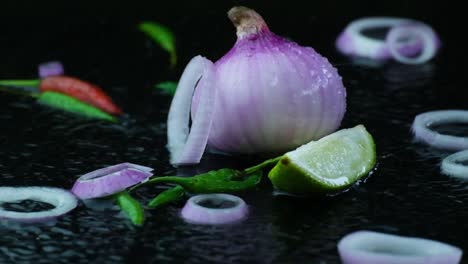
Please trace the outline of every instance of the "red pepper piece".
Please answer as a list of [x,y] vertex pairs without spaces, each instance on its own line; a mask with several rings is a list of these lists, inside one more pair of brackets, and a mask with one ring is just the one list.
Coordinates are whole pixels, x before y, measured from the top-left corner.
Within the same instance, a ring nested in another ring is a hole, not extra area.
[[39,88],[41,92],[48,91],[52,91],[62,93],[73,97],[79,100],[94,106],[103,110],[109,113],[119,115],[123,113],[121,109],[117,107],[110,97],[99,87],[90,83],[80,80],[76,78],[65,76],[51,76],[45,78],[41,80]]

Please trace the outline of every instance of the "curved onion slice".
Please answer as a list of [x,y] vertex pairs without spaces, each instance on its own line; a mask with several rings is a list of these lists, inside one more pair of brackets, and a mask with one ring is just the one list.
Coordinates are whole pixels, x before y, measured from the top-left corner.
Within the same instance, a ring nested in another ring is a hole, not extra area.
[[33,212],[24,212],[10,211],[6,210],[0,206],[0,218],[24,222],[40,222],[50,220],[65,214],[73,209],[77,206],[77,198],[71,193],[69,191],[57,188],[47,187],[0,187],[0,204],[5,203],[19,202],[25,200],[32,200],[47,203],[53,205],[55,208],[49,210]]
[[71,190],[75,195],[81,199],[86,199],[102,197],[114,194],[134,185],[147,180],[152,174],[152,168],[130,163],[122,163],[116,165],[96,170],[83,175],[78,178]]
[[462,137],[440,134],[430,129],[429,126],[453,122],[462,123],[468,123],[468,111],[460,110],[441,110],[439,111],[433,111],[424,113],[417,115],[413,122],[412,129],[416,138],[421,140],[430,145],[435,147],[453,150],[462,150],[468,148],[468,137]]
[[434,264],[452,264],[459,263],[462,255],[462,250],[456,247],[443,243],[437,241],[419,238],[407,237],[386,234],[368,231],[357,231],[343,237],[338,244],[338,250],[341,258],[344,264],[373,264],[377,263],[382,264],[425,264],[429,263]]
[[227,194],[204,194],[191,197],[186,203],[181,212],[182,217],[187,221],[191,223],[206,224],[223,224],[238,221],[244,218],[248,212],[248,208],[245,202],[240,198],[236,196]]
[[51,76],[63,75],[64,73],[64,69],[62,63],[58,61],[52,61],[44,63],[43,63],[38,66],[38,70],[39,76],[41,79]]
[[450,155],[443,159],[441,166],[442,173],[453,176],[465,179],[468,179],[468,166],[462,164],[463,162],[467,162],[468,160],[468,150],[464,150]]
[[[418,21],[408,19],[391,17],[369,17],[356,20],[350,23],[339,36],[336,42],[336,46],[338,50],[347,55],[366,57],[374,59],[390,59],[392,56],[385,40],[376,39],[363,35],[362,32],[367,29],[387,27],[393,28],[392,27],[410,24],[419,24]],[[399,45],[399,53],[406,55],[412,55],[421,50],[421,43],[410,38],[408,42]]]
[[[391,53],[394,59],[402,63],[411,64],[420,64],[430,60],[435,56],[437,49],[437,37],[434,31],[429,26],[422,24],[415,24],[409,25],[399,26],[392,28],[387,35],[386,42]],[[399,39],[411,39],[413,38],[420,39],[422,44],[421,49],[420,55],[414,57],[410,57],[403,53],[399,47]]]
[[[179,82],[179,84],[169,110],[167,125],[168,146],[171,156],[171,164],[175,165],[190,164],[195,164],[199,163],[205,149],[211,127],[216,93],[215,85],[214,66],[212,62],[201,56],[195,56],[186,67]],[[189,121],[192,97],[198,81],[198,85],[197,89],[200,89],[200,99],[198,108],[189,133]]]

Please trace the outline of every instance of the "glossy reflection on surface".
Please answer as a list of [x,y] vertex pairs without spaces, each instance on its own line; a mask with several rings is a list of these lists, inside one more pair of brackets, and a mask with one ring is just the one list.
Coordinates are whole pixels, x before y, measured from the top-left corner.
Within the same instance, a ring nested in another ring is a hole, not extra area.
[[[260,4],[251,4],[269,20],[271,29],[304,45],[311,45],[338,68],[348,92],[348,108],[342,127],[364,124],[377,141],[378,168],[372,176],[363,183],[338,196],[330,198],[299,198],[273,195],[273,190],[266,178],[256,190],[238,194],[249,204],[249,217],[240,223],[220,226],[204,226],[187,224],[178,215],[185,201],[149,212],[144,227],[133,227],[113,205],[79,205],[74,211],[52,223],[30,225],[0,222],[0,263],[88,263],[133,263],[137,256],[142,263],[301,263],[340,263],[335,243],[346,234],[361,229],[431,238],[468,249],[468,225],[460,224],[468,221],[468,183],[442,175],[439,166],[441,159],[450,154],[413,141],[409,127],[417,114],[430,110],[465,108],[468,97],[463,77],[460,43],[453,40],[444,19],[429,21],[441,32],[446,49],[430,64],[411,67],[392,63],[385,64],[352,60],[339,56],[333,46],[337,34],[350,20],[374,12],[382,15],[381,9],[371,9],[365,12],[357,6],[340,2],[341,10],[325,5],[312,8],[269,2],[268,8]],[[69,189],[80,174],[121,162],[131,162],[154,167],[157,175],[192,175],[221,167],[245,168],[263,159],[256,157],[238,157],[207,155],[197,167],[175,169],[168,165],[165,126],[170,97],[152,89],[152,85],[162,81],[177,80],[189,59],[200,53],[214,60],[225,54],[235,41],[234,29],[224,14],[234,3],[218,3],[208,8],[200,4],[173,4],[167,10],[155,3],[151,6],[143,6],[127,11],[124,7],[99,5],[75,10],[92,10],[79,16],[44,9],[40,18],[4,11],[14,17],[2,18],[0,79],[35,78],[37,64],[50,60],[61,60],[70,74],[96,83],[105,89],[128,115],[120,124],[111,124],[79,118],[34,104],[32,99],[0,93],[0,186],[52,186]],[[176,33],[180,65],[170,70],[166,53],[136,30],[136,24],[145,18],[170,25]],[[411,2],[406,15],[418,18],[439,9],[437,5],[423,5]],[[136,198],[146,201],[162,190],[158,186],[137,191]],[[399,14],[402,5],[388,0],[388,15]],[[71,10],[58,5],[57,10]]]

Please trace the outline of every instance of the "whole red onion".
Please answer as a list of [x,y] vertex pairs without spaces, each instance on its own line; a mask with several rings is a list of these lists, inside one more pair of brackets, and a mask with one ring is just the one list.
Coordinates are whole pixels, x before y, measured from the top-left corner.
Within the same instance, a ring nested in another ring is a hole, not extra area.
[[[346,106],[346,91],[338,72],[327,60],[310,47],[304,47],[278,36],[271,32],[261,16],[253,10],[245,7],[234,7],[227,14],[236,27],[238,39],[233,48],[215,63],[215,83],[217,91],[214,115],[207,145],[219,151],[239,153],[267,153],[288,151],[312,140],[316,140],[336,130],[339,126],[344,115]],[[192,119],[196,115],[200,93],[196,90],[192,103]],[[199,86],[204,85],[201,79]]]

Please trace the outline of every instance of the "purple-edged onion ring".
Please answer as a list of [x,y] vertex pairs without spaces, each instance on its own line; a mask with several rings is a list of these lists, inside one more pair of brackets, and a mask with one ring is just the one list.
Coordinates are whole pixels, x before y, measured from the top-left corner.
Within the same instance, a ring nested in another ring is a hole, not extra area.
[[146,181],[149,177],[154,175],[150,172],[154,169],[147,167],[130,163],[123,163],[96,170],[80,176],[73,186],[72,191],[75,195],[81,199],[86,199],[102,197],[114,194],[136,184]]
[[[387,59],[391,58],[391,54],[386,44],[385,40],[376,39],[363,35],[362,32],[367,29],[387,27],[391,28],[397,26],[408,24],[419,23],[416,21],[402,18],[388,17],[369,17],[367,18],[361,18],[350,23],[339,36],[336,42],[336,47],[344,54],[354,56],[368,57],[374,59]],[[403,46],[401,52],[405,54],[412,54],[420,50],[422,44],[412,41]]]
[[463,162],[467,162],[468,160],[468,148],[467,150],[461,151],[448,156],[447,157],[443,159],[441,166],[441,170],[444,174],[464,179],[468,179],[468,166],[462,164]]
[[[33,222],[41,222],[53,219],[57,217],[65,214],[74,209],[77,205],[77,199],[73,194],[66,190],[50,187],[0,187],[0,219],[4,219],[30,223]],[[47,203],[54,206],[54,209],[34,212],[24,212],[10,211],[3,208],[1,204],[6,203],[10,203],[23,201],[24,200],[32,200]]]
[[[418,21],[409,19],[392,17],[369,17],[356,20],[350,23],[339,36],[336,41],[336,48],[345,55],[363,57],[379,60],[384,60],[392,58],[394,53],[400,54],[397,60],[402,56],[409,58],[406,56],[413,56],[422,52],[426,43],[417,38],[413,37],[405,38],[405,42],[400,42],[392,47],[395,50],[392,52],[386,40],[373,38],[365,35],[362,32],[367,29],[389,27],[390,31],[395,28],[405,27],[410,25],[415,27],[420,26],[423,28],[431,28],[423,23]],[[440,40],[435,33],[432,36],[431,42],[434,47],[434,52],[436,52],[440,45]]]
[[462,137],[443,134],[438,133],[430,129],[430,125],[436,125],[455,122],[456,123],[468,123],[468,111],[462,110],[441,110],[439,111],[433,111],[420,114],[415,117],[412,128],[416,138],[432,146],[439,148],[453,150],[462,150],[468,148],[468,137]]
[[[236,196],[227,194],[204,194],[191,197],[186,203],[181,212],[181,215],[187,222],[201,224],[223,224],[238,221],[246,217],[248,210],[246,203],[240,198]],[[227,203],[226,208],[214,208],[205,206],[208,203],[218,205]]]
[[462,255],[462,250],[451,245],[432,240],[419,238],[398,236],[368,231],[357,231],[343,237],[338,244],[338,249],[341,259],[344,264],[426,264],[454,264],[459,263]]
[[[211,127],[216,95],[214,70],[214,66],[212,62],[201,56],[196,56],[189,62],[184,71],[179,82],[176,92],[171,104],[168,116],[167,126],[168,146],[171,156],[171,164],[175,165],[194,164],[199,163],[207,144],[209,134]],[[190,114],[192,99],[194,92],[196,86],[201,94],[199,105],[195,117],[192,121],[191,129],[189,129]]]
[[[394,27],[387,33],[386,41],[388,48],[394,59],[402,63],[409,64],[419,64],[424,63],[428,61],[434,57],[437,51],[437,37],[435,32],[429,26],[422,24],[414,24],[410,25],[405,25]],[[419,39],[421,44],[421,50],[419,55],[415,57],[407,56],[410,54],[404,54],[399,47],[399,40],[403,38],[406,39]]]
[[39,76],[41,79],[44,78],[51,76],[63,75],[64,73],[64,69],[62,63],[58,61],[51,61],[49,62],[43,63],[38,66],[38,70]]

